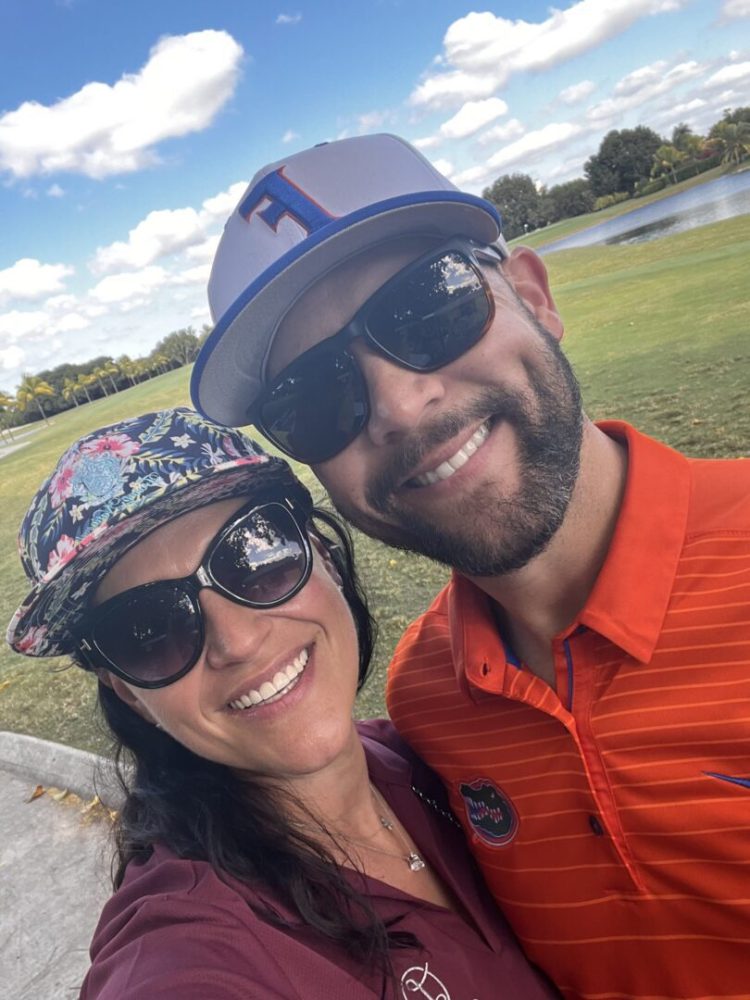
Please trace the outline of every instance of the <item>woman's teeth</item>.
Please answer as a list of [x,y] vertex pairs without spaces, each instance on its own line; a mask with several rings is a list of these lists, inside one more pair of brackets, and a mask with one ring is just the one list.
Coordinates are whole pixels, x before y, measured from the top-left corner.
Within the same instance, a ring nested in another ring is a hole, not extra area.
[[413,482],[419,486],[431,485],[439,481],[447,479],[465,464],[482,445],[486,440],[489,434],[489,425],[485,423],[480,426],[463,446],[452,456],[441,464],[435,469],[414,477]]
[[309,653],[308,649],[303,649],[291,664],[276,673],[272,679],[261,684],[259,689],[251,689],[241,697],[230,702],[229,707],[240,710],[254,707],[288,693],[296,683],[306,666],[309,658]]

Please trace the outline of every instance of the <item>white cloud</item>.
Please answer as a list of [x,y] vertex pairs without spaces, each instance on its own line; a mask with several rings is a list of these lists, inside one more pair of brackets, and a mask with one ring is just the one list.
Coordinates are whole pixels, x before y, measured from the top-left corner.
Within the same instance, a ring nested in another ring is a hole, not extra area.
[[361,133],[366,133],[381,128],[390,116],[390,111],[374,110],[360,115],[357,120],[358,130]]
[[0,301],[11,299],[32,300],[42,298],[51,293],[61,291],[65,286],[64,279],[74,273],[74,267],[62,264],[43,264],[34,258],[22,258],[10,267],[0,271]]
[[90,320],[79,313],[74,312],[65,315],[51,325],[52,332],[67,332],[76,331],[88,328],[91,324]]
[[151,212],[131,231],[127,242],[118,241],[106,247],[98,249],[91,264],[92,271],[97,274],[104,274],[126,268],[143,268],[164,256],[185,248],[203,239],[204,235],[198,213],[192,207],[173,210],[159,210]]
[[433,148],[441,144],[441,137],[433,135],[416,139],[411,142],[417,149],[422,150]]
[[79,305],[79,300],[77,296],[69,293],[62,293],[64,294],[55,295],[48,298],[45,303],[46,308],[59,313],[76,309]]
[[640,67],[619,80],[614,87],[614,93],[620,96],[627,96],[640,91],[656,83],[663,78],[668,65],[667,61],[659,60],[651,64]]
[[559,95],[561,102],[567,105],[575,104],[587,98],[596,88],[596,84],[590,80],[584,80],[562,90]]
[[448,159],[438,159],[433,161],[432,160],[432,165],[443,175],[450,178],[454,171],[454,166]]
[[17,345],[12,345],[8,347],[0,349],[0,369],[4,371],[12,371],[20,369],[23,365],[26,358],[26,355],[22,348]]
[[210,263],[203,263],[184,270],[178,274],[173,276],[171,283],[178,286],[183,285],[197,284],[204,288],[207,284],[210,273],[211,267]]
[[497,118],[507,113],[508,109],[506,102],[496,96],[483,100],[466,102],[454,116],[440,126],[440,134],[449,139],[461,139],[472,135]]
[[720,12],[723,20],[747,17],[750,17],[750,0],[725,0]]
[[444,37],[444,49],[439,72],[427,76],[410,97],[412,104],[442,107],[472,99],[490,96],[515,73],[550,68],[599,45],[624,31],[640,18],[678,10],[690,0],[579,0],[563,11],[554,9],[545,21],[536,23],[519,20],[512,21],[489,12],[471,13],[451,24]]
[[282,143],[287,144],[292,142],[300,137],[299,133],[289,129],[282,135]]
[[297,13],[293,15],[281,13],[277,17],[275,23],[279,25],[294,25],[299,23],[302,18],[302,13]]
[[13,310],[0,316],[0,336],[14,342],[38,330],[45,329],[49,321],[49,314],[45,311],[27,311]]
[[584,131],[581,125],[574,123],[552,123],[542,128],[528,133],[521,138],[497,151],[479,166],[469,168],[451,178],[458,187],[482,185],[495,178],[500,170],[520,162],[523,170],[527,173],[527,164],[541,154],[568,142]]
[[614,89],[615,96],[604,100],[590,107],[586,114],[587,120],[601,127],[606,127],[608,123],[621,122],[623,117],[628,111],[641,108],[649,102],[660,96],[667,94],[674,95],[675,88],[705,72],[706,67],[692,60],[677,64],[667,70],[667,63],[660,61],[640,68],[620,80]]
[[117,241],[105,247],[98,248],[89,266],[94,274],[104,274],[129,268],[138,269],[143,268],[164,257],[182,250],[190,251],[195,247],[197,255],[203,253],[201,249],[206,243],[208,230],[218,223],[224,221],[239,201],[246,188],[245,182],[236,182],[223,192],[204,200],[200,211],[188,207],[171,210],[156,210],[151,212],[129,232],[127,241]]
[[136,74],[125,74],[113,85],[97,82],[85,84],[78,92],[49,106],[30,101],[0,116],[0,168],[20,177],[64,171],[82,173],[94,179],[137,170],[157,161],[154,146],[164,139],[183,135],[206,128],[235,91],[243,48],[224,31],[207,30],[180,36],[165,36],[152,48],[148,62]]
[[95,301],[106,304],[120,303],[132,307],[145,300],[168,280],[167,274],[163,268],[153,265],[136,272],[128,272],[107,276],[91,289],[89,294]]
[[65,192],[63,188],[59,184],[55,183],[49,187],[46,191],[47,196],[55,198],[60,198],[64,196]]
[[706,106],[706,102],[698,97],[694,99],[673,105],[666,110],[670,120],[674,122],[679,122],[684,116],[699,110]]
[[205,199],[201,207],[201,220],[204,226],[219,222],[223,223],[238,203],[248,186],[248,181],[239,181],[233,183],[230,187],[216,195]]
[[220,234],[214,234],[199,244],[189,247],[185,253],[185,257],[192,261],[207,263],[212,262],[219,244]]
[[538,130],[529,132],[521,138],[492,155],[487,162],[489,167],[497,169],[527,158],[542,151],[550,149],[568,141],[583,132],[581,124],[564,122],[562,123],[551,123]]
[[723,86],[750,77],[750,61],[739,63],[734,63],[722,68],[706,80],[705,87]]
[[505,123],[496,125],[482,134],[477,141],[482,145],[514,138],[523,135],[525,128],[518,119],[514,118]]

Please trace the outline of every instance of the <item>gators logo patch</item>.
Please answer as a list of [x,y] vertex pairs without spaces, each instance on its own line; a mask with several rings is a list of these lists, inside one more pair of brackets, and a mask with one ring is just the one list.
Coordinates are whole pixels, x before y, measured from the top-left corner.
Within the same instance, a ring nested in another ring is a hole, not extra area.
[[459,787],[470,826],[473,831],[482,842],[492,847],[504,847],[513,840],[518,830],[518,816],[509,798],[491,781],[485,778],[478,778],[473,781],[460,783]]

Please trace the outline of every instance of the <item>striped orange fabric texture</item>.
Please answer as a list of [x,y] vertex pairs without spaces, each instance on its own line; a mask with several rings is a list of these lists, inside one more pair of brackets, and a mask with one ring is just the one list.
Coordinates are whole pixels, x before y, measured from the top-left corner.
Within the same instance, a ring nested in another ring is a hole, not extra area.
[[388,707],[396,726],[421,756],[441,774],[487,881],[530,957],[550,975],[566,997],[593,1000],[747,1000],[750,996],[750,461],[692,461],[621,424],[608,423],[602,429],[628,443],[628,483],[615,535],[596,585],[576,621],[552,642],[558,680],[556,692],[515,661],[498,633],[488,598],[457,575],[401,640],[389,674]]

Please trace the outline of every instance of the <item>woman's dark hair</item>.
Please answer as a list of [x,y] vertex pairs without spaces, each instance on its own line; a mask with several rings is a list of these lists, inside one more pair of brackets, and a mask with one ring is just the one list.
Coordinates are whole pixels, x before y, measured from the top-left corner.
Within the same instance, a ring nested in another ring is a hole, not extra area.
[[[419,946],[413,935],[388,930],[373,908],[367,896],[356,891],[330,853],[285,818],[283,793],[253,779],[239,779],[229,767],[201,758],[136,713],[100,680],[99,702],[114,739],[114,755],[118,776],[124,792],[124,803],[115,822],[116,855],[112,872],[115,889],[121,885],[129,861],[148,859],[156,842],[164,844],[180,857],[209,862],[218,874],[270,889],[272,894],[317,932],[340,945],[350,956],[383,978],[383,991],[391,973],[389,949]],[[359,691],[367,676],[376,632],[354,566],[352,540],[346,528],[334,514],[314,507],[308,525],[309,533],[320,541],[340,576],[343,593],[352,614],[359,642]],[[262,918],[284,926],[285,920],[272,907],[259,903],[252,906]]]

